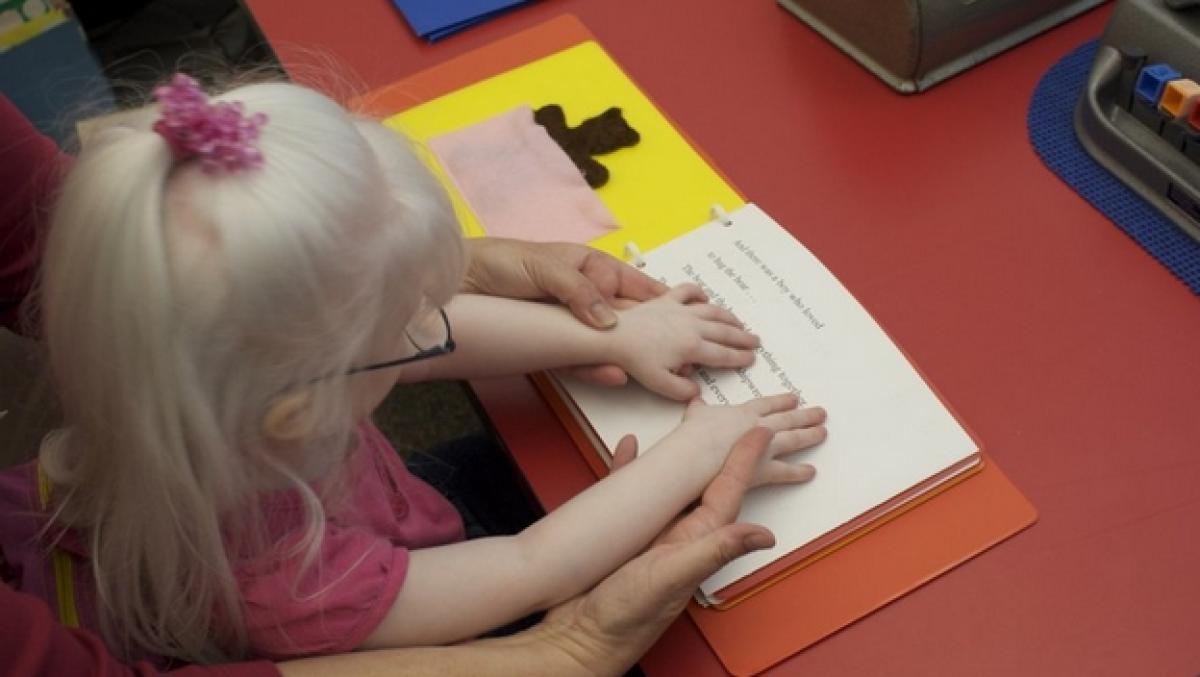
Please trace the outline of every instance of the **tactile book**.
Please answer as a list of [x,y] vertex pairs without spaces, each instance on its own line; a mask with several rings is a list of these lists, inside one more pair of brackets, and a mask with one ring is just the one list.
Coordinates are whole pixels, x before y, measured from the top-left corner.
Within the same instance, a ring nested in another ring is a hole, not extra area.
[[[645,272],[672,285],[689,281],[702,287],[712,303],[731,309],[762,341],[753,366],[735,370],[698,369],[692,374],[708,404],[740,403],[761,395],[792,391],[806,404],[826,407],[828,438],[815,448],[798,452],[789,458],[816,466],[817,475],[809,484],[757,488],[747,495],[739,519],[767,526],[778,539],[774,549],[753,553],[732,562],[703,583],[696,599],[705,606],[729,607],[814,558],[827,553],[980,469],[982,450],[903,353],[861,305],[815,256],[757,206],[748,204],[727,214],[718,210],[714,220],[635,259]],[[551,382],[564,408],[606,464],[620,437],[633,433],[644,451],[678,425],[686,405],[659,397],[633,383],[621,388],[601,387],[556,374]]]

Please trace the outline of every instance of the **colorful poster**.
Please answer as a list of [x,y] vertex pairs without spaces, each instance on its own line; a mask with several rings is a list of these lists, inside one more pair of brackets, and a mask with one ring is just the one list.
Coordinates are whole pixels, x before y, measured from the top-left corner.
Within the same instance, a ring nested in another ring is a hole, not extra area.
[[66,21],[66,14],[63,7],[65,3],[48,0],[0,0],[0,54],[33,38]]

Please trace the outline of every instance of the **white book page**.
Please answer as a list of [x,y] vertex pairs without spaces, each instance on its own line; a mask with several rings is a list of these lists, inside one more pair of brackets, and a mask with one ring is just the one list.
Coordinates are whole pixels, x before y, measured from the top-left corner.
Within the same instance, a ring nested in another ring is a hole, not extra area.
[[[759,488],[747,496],[739,519],[768,526],[778,539],[775,548],[750,554],[724,567],[701,586],[703,594],[711,594],[853,519],[977,452],[978,448],[874,320],[812,254],[755,205],[748,205],[730,214],[732,227],[714,221],[646,254],[646,272],[671,284],[690,281],[701,285],[713,303],[729,308],[763,341],[753,366],[743,370],[700,370],[693,375],[708,403],[740,403],[757,396],[793,391],[807,404],[826,407],[829,438],[816,448],[795,454],[792,459],[816,466],[817,477],[806,485]],[[560,379],[598,435],[611,450],[623,434],[637,434],[641,449],[648,449],[678,424],[684,405],[652,395],[637,385],[607,389],[564,378]]]

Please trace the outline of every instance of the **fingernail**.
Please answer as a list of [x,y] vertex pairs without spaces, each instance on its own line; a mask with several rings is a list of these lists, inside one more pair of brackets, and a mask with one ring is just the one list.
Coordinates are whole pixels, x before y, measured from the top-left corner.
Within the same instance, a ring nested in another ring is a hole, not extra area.
[[745,537],[743,543],[744,547],[749,551],[759,550],[769,548],[774,545],[774,538],[769,534],[755,532]]
[[617,322],[617,317],[610,307],[602,301],[597,301],[589,307],[589,313],[598,326],[605,328],[613,327]]

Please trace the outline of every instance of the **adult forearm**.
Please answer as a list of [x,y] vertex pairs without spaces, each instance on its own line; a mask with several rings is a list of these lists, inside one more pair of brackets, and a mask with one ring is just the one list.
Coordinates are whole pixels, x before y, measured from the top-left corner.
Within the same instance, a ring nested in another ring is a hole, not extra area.
[[638,658],[628,652],[586,652],[587,660],[581,660],[582,646],[590,644],[590,638],[576,637],[579,631],[556,624],[542,624],[524,632],[506,637],[471,641],[453,646],[386,649],[304,659],[280,664],[279,669],[285,677],[322,677],[348,675],[371,677],[477,676],[481,677],[514,675],[580,677],[623,674]]

